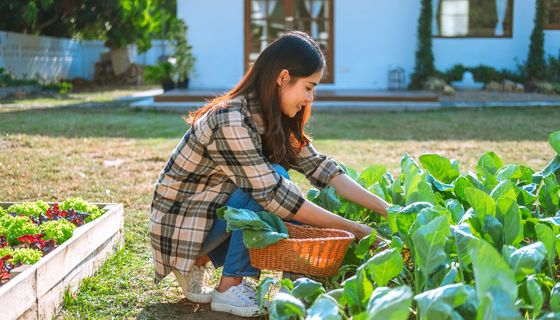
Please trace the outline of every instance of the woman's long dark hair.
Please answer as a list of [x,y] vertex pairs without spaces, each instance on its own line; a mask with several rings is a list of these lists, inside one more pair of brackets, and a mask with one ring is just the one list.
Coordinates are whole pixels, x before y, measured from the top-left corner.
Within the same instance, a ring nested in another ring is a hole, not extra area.
[[305,33],[297,31],[291,31],[273,42],[264,50],[260,54],[253,65],[233,89],[221,96],[214,99],[208,104],[190,114],[188,123],[193,125],[197,119],[211,110],[216,105],[240,95],[246,95],[254,92],[257,96],[262,109],[265,131],[263,135],[263,153],[271,162],[280,164],[288,169],[294,165],[296,156],[304,146],[310,142],[310,137],[304,132],[304,126],[311,114],[311,105],[306,105],[293,119],[283,115],[281,111],[278,91],[277,78],[283,69],[287,69],[293,83],[299,78],[307,77],[323,69],[325,65],[325,58],[317,43]]

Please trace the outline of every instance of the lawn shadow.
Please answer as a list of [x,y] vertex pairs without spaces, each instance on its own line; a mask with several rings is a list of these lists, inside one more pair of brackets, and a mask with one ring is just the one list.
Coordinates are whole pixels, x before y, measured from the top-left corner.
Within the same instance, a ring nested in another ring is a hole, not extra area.
[[[136,318],[140,320],[156,319],[177,320],[197,320],[201,319],[208,320],[232,320],[247,319],[220,312],[211,311],[210,304],[200,304],[191,302],[186,299],[183,299],[175,303],[158,303],[147,305]],[[264,317],[252,318],[253,319],[264,319]]]
[[[425,111],[385,112],[315,112],[308,126],[308,130],[315,139],[352,140],[420,141],[449,140],[518,141],[522,140],[537,141],[546,141],[550,133],[560,129],[560,108],[487,108],[483,109],[446,109]],[[143,139],[164,138],[180,138],[188,128],[183,118],[187,112],[161,112],[132,109],[123,101],[103,103],[79,103],[66,106],[37,109],[0,111],[0,134],[20,134],[75,138],[97,137]]]

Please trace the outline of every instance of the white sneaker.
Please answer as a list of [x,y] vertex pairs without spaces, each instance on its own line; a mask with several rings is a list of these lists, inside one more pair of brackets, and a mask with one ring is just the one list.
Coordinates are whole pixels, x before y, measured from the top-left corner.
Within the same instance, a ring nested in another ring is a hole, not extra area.
[[200,303],[210,303],[212,299],[212,289],[209,287],[207,285],[209,277],[208,270],[205,266],[194,266],[193,268],[186,277],[180,272],[177,270],[173,270],[173,272],[182,289],[186,299],[193,302]]
[[259,310],[256,299],[256,294],[253,288],[244,282],[236,286],[233,286],[224,292],[220,292],[215,289],[212,293],[211,309],[214,311],[224,312],[243,317],[254,317],[259,316]]

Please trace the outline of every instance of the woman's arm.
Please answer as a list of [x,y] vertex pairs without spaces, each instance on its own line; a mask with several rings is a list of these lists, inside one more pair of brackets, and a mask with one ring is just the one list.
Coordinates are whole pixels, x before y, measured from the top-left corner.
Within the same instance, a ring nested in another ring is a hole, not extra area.
[[358,204],[375,212],[387,218],[387,210],[390,205],[382,199],[364,188],[353,180],[346,174],[340,174],[331,179],[329,184],[335,188],[337,194],[348,200]]
[[363,225],[332,213],[322,208],[307,200],[306,200],[293,217],[296,221],[316,227],[340,229],[350,232],[355,235],[358,240],[371,234],[372,230],[369,226]]

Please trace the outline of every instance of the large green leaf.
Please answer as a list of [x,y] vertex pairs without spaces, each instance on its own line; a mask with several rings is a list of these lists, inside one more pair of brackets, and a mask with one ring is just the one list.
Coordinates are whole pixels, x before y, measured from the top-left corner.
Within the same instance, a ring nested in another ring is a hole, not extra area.
[[454,237],[457,250],[460,261],[463,268],[470,264],[471,260],[470,256],[468,252],[468,246],[470,241],[475,240],[476,242],[477,238],[471,232],[468,224],[464,223],[459,225],[451,227],[453,237]]
[[421,227],[428,224],[436,218],[441,216],[445,216],[448,218],[448,222],[452,220],[451,214],[446,208],[439,206],[434,206],[430,207],[427,207],[421,210],[419,214],[417,215],[416,219],[410,229],[409,234],[413,234]]
[[364,311],[373,290],[373,285],[369,280],[367,276],[365,266],[363,265],[356,270],[356,275],[349,278],[342,283],[344,290],[344,295],[350,309],[352,315],[358,314]]
[[433,205],[427,202],[416,202],[400,209],[395,216],[395,222],[397,229],[401,234],[405,235],[409,234],[411,227],[415,221],[417,216],[423,209],[432,207]]
[[362,259],[366,256],[377,239],[377,233],[374,228],[373,230],[372,228],[372,233],[369,235],[361,239],[356,247],[355,251],[354,251],[357,258]]
[[307,312],[306,320],[337,320],[341,319],[337,302],[335,299],[328,295],[322,295],[317,298]]
[[367,307],[367,319],[370,320],[379,319],[404,320],[408,319],[409,313],[410,313],[409,308],[412,302],[412,292],[410,288],[406,286],[402,286],[396,288],[378,287],[372,294]]
[[508,165],[498,170],[497,177],[499,181],[509,180],[515,183],[528,184],[532,183],[534,171],[526,166],[520,165]]
[[424,168],[429,171],[432,176],[436,179],[444,183],[450,183],[459,176],[459,172],[452,165],[449,159],[444,157],[437,154],[424,154],[419,157],[419,160]]
[[516,306],[513,301],[511,301],[509,293],[505,289],[498,287],[491,287],[486,293],[485,295],[479,298],[481,301],[477,310],[477,314],[476,319],[479,320],[493,319],[498,320],[519,320],[523,319]]
[[444,286],[421,293],[415,296],[414,298],[417,302],[420,315],[420,319],[424,320],[453,319],[463,319],[454,309],[466,302],[468,297],[467,286],[461,283]]
[[489,195],[483,191],[479,190],[475,188],[466,188],[465,193],[467,200],[473,209],[476,215],[482,220],[486,215],[496,216],[496,204],[493,198]]
[[560,185],[557,183],[555,174],[550,174],[544,178],[544,183],[539,192],[539,201],[543,211],[545,211],[547,216],[554,216],[556,213],[560,205]]
[[374,281],[378,286],[386,286],[390,280],[400,274],[403,268],[403,260],[401,255],[399,251],[395,249],[387,249],[377,254],[368,260],[365,264],[367,271],[369,275]]
[[434,195],[430,184],[425,179],[425,175],[422,174],[418,166],[408,154],[404,155],[401,161],[401,170],[404,175],[403,189],[405,193],[405,199],[407,205],[412,203],[421,201],[425,202],[434,203]]
[[322,284],[316,281],[306,278],[299,278],[293,282],[294,286],[291,292],[293,296],[304,301],[312,301],[321,294],[325,293],[325,289],[323,288]]
[[357,182],[365,188],[368,189],[380,180],[387,171],[385,167],[380,165],[374,165],[367,167],[360,175]]
[[515,200],[506,197],[498,201],[498,211],[502,217],[504,234],[504,243],[508,245],[515,245],[519,243],[523,240],[523,228],[521,214],[519,207]]
[[554,286],[551,292],[550,296],[550,300],[549,305],[550,303],[550,309],[554,312],[560,312],[560,282],[557,282]]
[[558,155],[560,155],[560,131],[558,131],[551,133],[549,136],[549,143],[554,150],[555,150]]
[[534,174],[533,177],[533,181],[534,183],[539,184],[545,176],[547,176],[553,173],[555,173],[557,176],[560,175],[560,155],[556,154],[554,157],[547,165],[544,169],[539,172]]
[[514,304],[517,297],[517,286],[514,274],[506,262],[502,258],[498,252],[489,244],[483,240],[470,240],[468,246],[468,251],[473,263],[473,268],[477,294],[482,305],[488,294],[495,296],[498,289],[506,295],[502,299],[508,306]]
[[458,223],[462,218],[465,212],[465,210],[461,203],[458,200],[454,199],[448,199],[446,202],[446,207],[451,213],[452,219],[454,223]]
[[463,202],[467,202],[466,191],[467,188],[473,188],[475,187],[471,181],[466,177],[464,176],[460,176],[455,180],[454,191],[455,195]]
[[527,278],[526,285],[528,296],[531,302],[532,308],[531,315],[534,319],[539,314],[542,309],[544,302],[544,296],[541,288],[537,280],[533,274]]
[[222,207],[217,210],[217,216],[227,221],[227,231],[236,230],[243,230],[243,239],[244,243],[247,248],[262,248],[277,242],[288,237],[288,231],[282,220],[277,216],[271,213],[264,211],[256,212],[246,209],[238,209],[230,207]]
[[277,280],[269,277],[265,277],[259,284],[257,288],[257,301],[259,308],[260,311],[263,312],[267,294],[271,285],[277,283]]
[[529,207],[534,204],[534,202],[538,199],[536,193],[535,193],[538,186],[538,185],[533,183],[533,184],[526,185],[521,187],[516,187],[517,192],[518,190],[518,198],[517,198],[520,205],[525,205],[523,206]]
[[510,198],[510,199],[515,201],[517,198],[517,194],[515,191],[515,186],[512,182],[508,180],[503,180],[505,181],[500,182],[492,191],[490,195],[496,202],[503,198]]
[[443,264],[449,259],[444,249],[447,241],[447,236],[450,232],[448,217],[444,216],[441,216],[436,218],[427,224],[418,228],[417,232],[414,232],[412,237],[414,244],[415,258],[417,259],[416,264],[420,267],[426,278],[442,264]]
[[547,260],[548,266],[551,271],[556,257],[556,240],[555,235],[552,229],[544,224],[539,223],[535,225],[535,231],[537,235],[537,239],[544,244],[546,250]]
[[281,292],[278,292],[274,297],[269,306],[269,312],[271,319],[285,320],[289,320],[293,317],[302,318],[305,316],[306,308],[304,304],[300,300],[289,294]]
[[504,227],[500,221],[496,218],[490,215],[484,216],[483,226],[484,238],[494,244],[494,248],[498,249],[502,247],[504,243]]
[[327,187],[321,190],[317,198],[317,204],[327,210],[331,212],[335,212],[339,210],[341,206],[340,200],[336,194],[334,187],[330,186]]
[[427,182],[433,186],[437,191],[442,192],[451,192],[455,189],[453,184],[447,184],[440,181],[435,178],[430,174],[426,174],[426,182]]
[[507,259],[518,281],[523,279],[528,275],[540,272],[541,266],[546,256],[546,250],[545,245],[539,241],[532,244],[516,249],[512,247],[504,246],[503,250],[504,252],[503,257]]
[[489,151],[491,152],[487,152],[483,153],[479,160],[477,164],[478,167],[485,168],[490,174],[495,175],[499,169],[503,166],[503,163],[501,159],[498,155],[493,152]]
[[498,180],[496,176],[490,172],[485,168],[480,166],[476,166],[476,170],[478,179],[481,181],[484,186],[486,190],[491,190],[498,184]]

